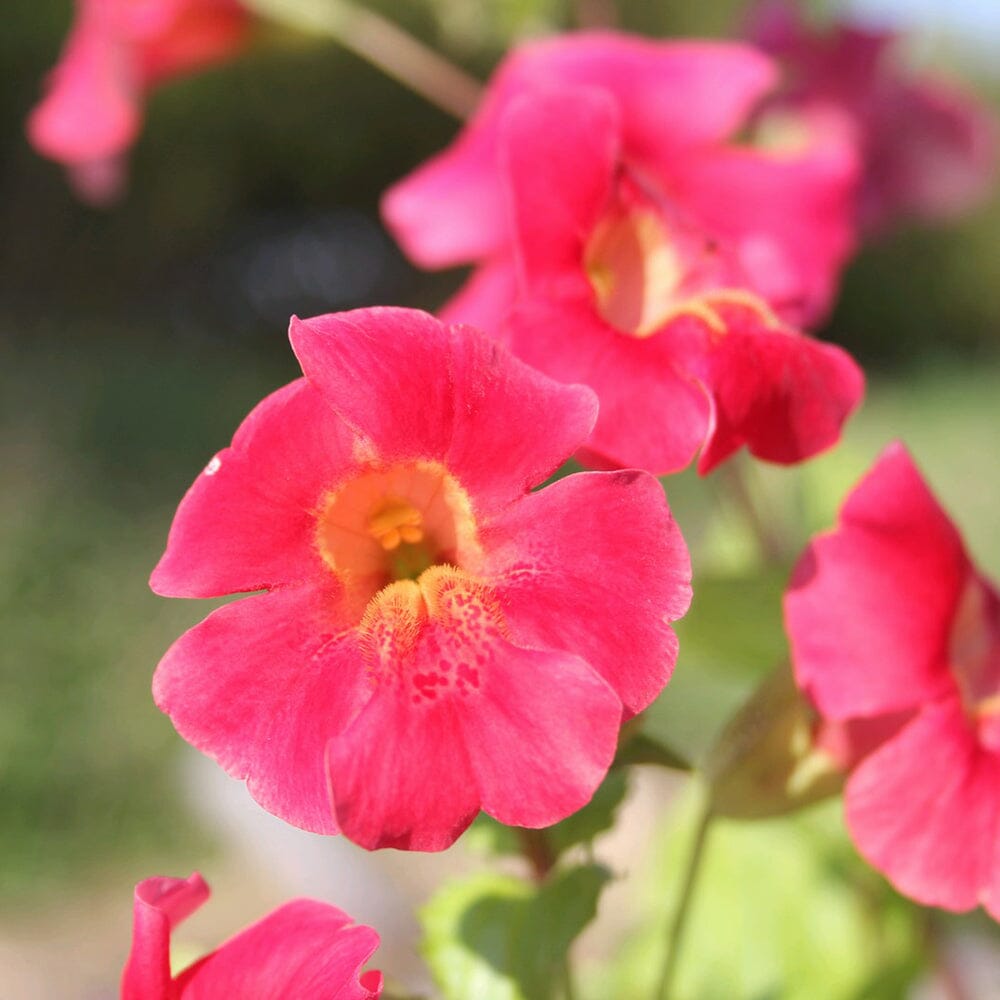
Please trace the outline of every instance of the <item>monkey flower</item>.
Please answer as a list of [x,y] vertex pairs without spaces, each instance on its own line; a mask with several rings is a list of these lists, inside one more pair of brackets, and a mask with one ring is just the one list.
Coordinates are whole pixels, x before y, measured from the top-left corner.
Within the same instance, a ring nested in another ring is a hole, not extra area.
[[730,240],[715,236],[691,215],[695,206],[712,204],[718,220],[741,212],[739,189],[723,196],[694,184],[683,208],[643,174],[630,169],[623,155],[623,133],[617,105],[602,91],[580,89],[523,100],[510,109],[505,125],[505,147],[522,295],[503,331],[515,354],[561,381],[586,383],[598,393],[601,411],[587,451],[600,464],[633,465],[664,474],[686,466],[700,447],[699,471],[706,473],[744,444],[758,457],[784,463],[799,461],[837,442],[844,422],[863,396],[863,375],[846,352],[803,335],[781,320],[758,294]]
[[960,911],[982,904],[994,918],[1000,919],[1000,595],[971,562],[958,533],[929,490],[904,447],[892,444],[844,503],[837,528],[813,540],[796,569],[784,605],[797,682],[833,730],[840,729],[839,755],[851,768],[845,791],[847,824],[862,855],[904,893],[922,903]]
[[[479,110],[454,143],[385,193],[383,215],[409,256],[424,267],[440,267],[473,262],[481,265],[443,313],[450,319],[476,323],[494,333],[518,294],[509,216],[502,139],[504,117],[518,100],[538,100],[551,90],[598,89],[615,105],[620,124],[621,156],[628,167],[657,186],[676,214],[687,217],[707,240],[723,240],[746,271],[753,287],[788,321],[816,321],[825,314],[853,240],[852,212],[856,167],[852,148],[845,146],[778,155],[733,144],[732,137],[749,119],[753,108],[776,81],[775,64],[748,45],[700,41],[655,41],[612,32],[584,32],[521,45],[505,58],[493,76]],[[568,168],[582,165],[582,157],[573,159]]]
[[551,382],[472,328],[450,327],[417,310],[377,308],[292,322],[290,337],[306,377],[272,394],[251,412],[228,447],[213,459],[182,501],[151,586],[162,595],[197,598],[264,589],[266,593],[225,605],[174,643],[155,672],[154,697],[182,735],[240,778],[264,808],[301,827],[322,833],[342,832],[362,846],[438,850],[449,846],[481,808],[503,823],[532,827],[551,825],[586,804],[611,765],[621,722],[649,705],[668,680],[678,649],[669,622],[684,614],[690,598],[688,554],[657,481],[643,471],[577,474],[530,492],[587,439],[597,411],[590,389]]
[[329,997],[339,1000],[376,1000],[382,992],[382,975],[372,970],[359,976],[359,970],[378,947],[379,937],[372,928],[354,924],[348,915],[328,904],[309,899],[297,899],[278,908],[175,976],[170,971],[170,938],[172,930],[198,908],[209,897],[209,887],[197,872],[185,879],[165,877],[147,878],[135,887],[131,953],[122,974],[121,1000],[301,1000]]
[[765,103],[757,128],[770,141],[784,141],[793,149],[797,143],[815,141],[823,132],[851,133],[861,153],[862,181],[859,190],[858,212],[863,229],[871,235],[909,217],[930,221],[956,217],[986,196],[996,173],[999,134],[995,117],[983,103],[954,82],[926,73],[918,75],[901,68],[893,53],[899,36],[842,22],[826,32],[810,28],[797,5],[789,0],[763,0],[752,9],[747,35],[786,66],[788,84]]
[[45,96],[29,117],[27,129],[30,142],[40,153],[66,166],[75,189],[86,200],[99,203],[113,199],[123,187],[125,153],[139,134],[145,93],[167,79],[226,59],[245,44],[251,16],[237,0],[76,0],[76,18],[60,59],[49,78]]

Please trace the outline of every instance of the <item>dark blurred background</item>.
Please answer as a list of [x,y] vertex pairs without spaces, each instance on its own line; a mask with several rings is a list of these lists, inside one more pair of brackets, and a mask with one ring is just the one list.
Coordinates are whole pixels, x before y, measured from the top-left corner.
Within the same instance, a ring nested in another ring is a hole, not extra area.
[[[0,92],[0,853],[0,959],[29,964],[53,919],[68,942],[74,931],[58,923],[67,896],[118,899],[126,915],[131,883],[149,873],[207,865],[220,840],[189,812],[177,766],[182,743],[148,697],[151,672],[170,640],[204,615],[204,606],[154,598],[145,581],[162,548],[174,506],[194,476],[262,395],[298,374],[284,334],[289,317],[380,303],[436,307],[461,276],[421,274],[406,263],[378,221],[377,200],[385,187],[449,141],[457,123],[334,43],[263,25],[250,52],[228,64],[172,83],[153,93],[123,202],[103,211],[76,202],[59,167],[41,159],[26,144],[22,124],[58,54],[71,17],[71,0],[7,4],[0,46],[5,87]],[[825,336],[849,347],[872,374],[872,396],[840,451],[801,473],[759,473],[764,496],[793,482],[805,517],[797,531],[827,523],[840,495],[890,437],[905,435],[991,574],[1000,574],[996,429],[1000,408],[1000,205],[997,199],[957,225],[907,229],[864,251],[849,269],[841,303]],[[513,38],[572,25],[584,6],[556,0],[382,0],[379,9],[483,79]],[[753,559],[709,486],[684,475],[668,488],[707,573],[739,575]],[[660,3],[620,0],[620,26],[649,34],[727,34],[738,21],[738,2]],[[959,72],[987,96],[998,94],[998,81],[983,74],[990,59],[968,52],[957,38],[923,38],[914,50]],[[106,949],[120,956],[123,939]]]

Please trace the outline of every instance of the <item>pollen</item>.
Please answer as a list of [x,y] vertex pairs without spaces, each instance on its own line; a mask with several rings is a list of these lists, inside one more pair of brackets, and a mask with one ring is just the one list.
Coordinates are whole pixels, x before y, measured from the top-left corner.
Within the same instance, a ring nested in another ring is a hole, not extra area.
[[391,496],[378,506],[368,520],[368,530],[385,551],[390,552],[398,548],[402,543],[416,544],[424,540],[423,513],[409,502]]
[[324,496],[315,511],[315,541],[319,556],[344,584],[344,594],[353,614],[360,616],[370,600],[379,590],[397,581],[415,581],[429,567],[444,564],[475,568],[480,560],[475,520],[469,499],[462,488],[441,464],[422,461],[386,466],[366,466]]

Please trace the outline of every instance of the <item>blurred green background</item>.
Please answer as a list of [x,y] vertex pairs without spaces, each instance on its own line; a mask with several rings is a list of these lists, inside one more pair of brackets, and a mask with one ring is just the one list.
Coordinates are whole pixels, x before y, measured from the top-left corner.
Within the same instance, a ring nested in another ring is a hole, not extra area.
[[[23,122],[59,49],[72,12],[69,0],[9,5],[0,39],[5,86],[0,93],[0,645],[0,958],[7,928],[43,925],[68,897],[102,886],[127,908],[131,882],[149,873],[209,864],[220,843],[187,812],[176,763],[181,743],[149,698],[151,670],[174,637],[205,614],[204,605],[159,600],[145,583],[164,543],[173,508],[193,477],[263,394],[298,374],[284,332],[290,312],[305,315],[375,303],[437,306],[461,275],[420,275],[406,263],[378,222],[377,199],[385,187],[447,142],[457,126],[445,115],[331,42],[263,26],[250,53],[226,66],[171,84],[152,96],[124,202],[103,212],[77,204],[57,167],[40,159],[23,140]],[[854,350],[870,374],[870,396],[839,450],[799,470],[749,469],[751,487],[788,538],[789,561],[809,531],[829,523],[840,497],[890,438],[903,437],[964,530],[976,558],[993,577],[1000,575],[1000,476],[996,439],[1000,401],[1000,202],[994,201],[959,225],[902,232],[863,252],[849,270],[836,316],[824,335]],[[662,708],[688,742],[706,738],[783,649],[777,605],[784,571],[763,580],[752,541],[721,482],[685,474],[666,483],[678,517],[691,542],[705,597],[682,630],[682,658]],[[512,38],[572,24],[582,6],[555,0],[383,0],[381,10],[483,79]],[[621,0],[620,26],[651,34],[725,34],[737,20],[738,3],[660,4]],[[982,93],[996,92],[996,80],[978,80]]]

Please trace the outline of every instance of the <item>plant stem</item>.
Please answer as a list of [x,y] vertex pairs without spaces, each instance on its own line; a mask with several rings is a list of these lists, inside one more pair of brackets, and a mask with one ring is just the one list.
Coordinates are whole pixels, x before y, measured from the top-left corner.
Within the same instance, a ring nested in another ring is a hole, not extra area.
[[720,471],[731,496],[743,515],[756,540],[764,560],[769,565],[780,565],[786,562],[785,546],[780,533],[775,531],[758,509],[746,479],[744,468],[738,463],[738,459],[731,459]]
[[[544,829],[517,828],[517,832],[520,839],[522,852],[530,867],[533,879],[537,885],[543,884],[555,866],[556,858]],[[561,980],[563,1000],[575,1000],[576,993],[568,954],[564,954],[560,964]]]
[[563,956],[562,967],[563,991],[564,1000],[576,1000],[576,993],[572,975],[571,966],[568,954]]
[[482,91],[481,83],[418,39],[380,14],[351,0],[300,0],[290,5],[284,0],[249,0],[249,4],[264,16],[332,37],[344,47],[420,95],[437,107],[461,120],[468,118],[479,102]]
[[684,874],[684,878],[676,906],[668,929],[665,959],[658,990],[655,995],[661,1000],[670,1000],[670,996],[685,928],[693,896],[693,890],[702,861],[708,833],[713,816],[710,799],[706,799],[699,816],[693,842]]
[[941,987],[943,995],[949,1000],[967,1000],[967,993],[963,980],[950,955],[946,934],[933,913],[927,911],[924,929],[929,951],[931,956],[934,975]]
[[555,864],[555,857],[545,831],[537,829],[518,828],[518,834],[521,844],[522,853],[529,864],[534,881],[539,884],[545,881]]
[[617,26],[618,18],[614,0],[575,0],[575,19],[578,27],[584,29],[591,28],[613,28]]

